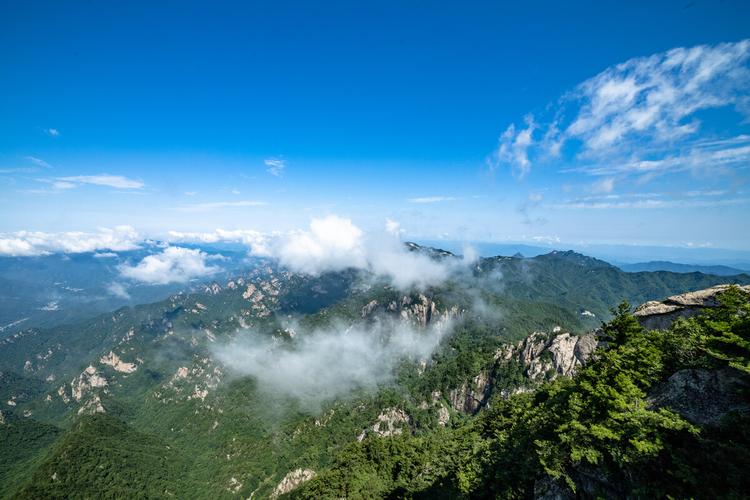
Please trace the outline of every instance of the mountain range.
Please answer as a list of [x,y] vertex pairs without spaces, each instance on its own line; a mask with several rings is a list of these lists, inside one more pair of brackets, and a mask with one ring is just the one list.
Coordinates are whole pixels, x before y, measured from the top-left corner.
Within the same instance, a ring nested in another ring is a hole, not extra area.
[[[496,256],[465,263],[453,253],[412,244],[409,248],[449,267],[450,275],[438,285],[404,289],[366,271],[353,269],[312,275],[291,272],[271,260],[257,259],[241,271],[189,286],[160,300],[94,315],[19,330],[0,338],[0,496],[9,498],[86,497],[270,498],[285,495],[320,498],[480,496],[542,497],[544,488],[563,494],[624,494],[643,484],[603,478],[614,465],[589,470],[594,462],[559,458],[560,443],[540,454],[558,462],[524,462],[526,481],[491,476],[492,467],[508,467],[514,450],[503,448],[518,436],[506,426],[514,411],[527,418],[532,398],[556,398],[556,391],[577,391],[570,378],[598,352],[610,353],[612,367],[596,360],[588,377],[618,377],[636,340],[654,349],[668,349],[639,329],[625,340],[617,338],[630,308],[615,309],[623,300],[635,305],[721,284],[750,285],[750,275],[720,276],[694,272],[626,272],[603,261],[570,251],[556,251],[531,258]],[[678,430],[690,427],[671,413],[662,424]],[[648,387],[671,376],[663,366],[649,383]],[[638,382],[641,393],[628,395],[645,401],[647,389]],[[594,443],[586,453],[604,453]],[[613,347],[601,352],[602,340]]]

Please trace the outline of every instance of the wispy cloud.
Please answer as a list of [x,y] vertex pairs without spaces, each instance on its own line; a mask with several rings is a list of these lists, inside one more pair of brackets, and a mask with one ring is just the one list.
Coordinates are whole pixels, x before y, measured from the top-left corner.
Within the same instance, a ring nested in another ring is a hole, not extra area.
[[521,176],[528,173],[534,163],[555,159],[556,163],[572,163],[569,168],[595,175],[656,175],[718,164],[725,167],[734,167],[750,158],[747,136],[719,138],[709,143],[697,139],[702,124],[696,113],[704,110],[733,107],[741,117],[750,118],[750,39],[738,42],[674,49],[647,57],[635,58],[607,69],[562,96],[557,103],[539,116],[526,116],[523,127],[509,126],[500,138],[500,143],[488,161],[492,169],[506,164]]
[[38,167],[49,168],[51,168],[51,165],[47,162],[42,159],[32,156],[28,156],[24,158],[34,165]]
[[142,181],[133,179],[118,175],[101,174],[99,175],[85,175],[61,177],[56,178],[55,182],[67,183],[65,188],[69,188],[68,184],[79,185],[86,184],[110,187],[118,189],[142,189],[145,185]]
[[226,208],[251,207],[255,207],[268,205],[267,202],[255,200],[242,200],[238,201],[224,201],[199,203],[183,205],[173,208],[173,210],[184,212],[206,212]]
[[282,176],[284,171],[286,167],[286,161],[282,159],[278,158],[269,158],[263,161],[267,168],[267,172],[272,175],[278,177]]
[[427,204],[443,202],[450,201],[455,201],[459,198],[448,196],[430,196],[426,197],[420,197],[410,198],[407,200],[409,203],[420,204]]
[[651,199],[612,201],[573,201],[549,205],[552,209],[558,209],[593,210],[630,209],[656,209],[679,208],[704,208],[741,205],[750,203],[750,198],[738,198],[705,200],[685,199],[681,200],[677,199],[668,200],[664,199],[655,199]]
[[48,135],[52,137],[56,137],[60,136],[60,133],[58,129],[54,128],[48,128],[43,131]]

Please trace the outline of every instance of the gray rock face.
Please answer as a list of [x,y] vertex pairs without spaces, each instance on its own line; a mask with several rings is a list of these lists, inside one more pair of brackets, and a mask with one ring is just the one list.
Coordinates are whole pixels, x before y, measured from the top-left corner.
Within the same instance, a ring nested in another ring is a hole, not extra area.
[[560,376],[572,376],[592,355],[598,344],[594,332],[576,336],[566,333],[562,333],[553,336],[540,332],[536,332],[516,344],[507,345],[498,350],[495,355],[495,359],[499,361],[517,361],[522,367],[526,376],[532,380],[554,379]]
[[289,472],[276,487],[271,494],[269,498],[276,498],[291,491],[296,488],[301,484],[315,477],[316,473],[310,469],[303,469],[299,468]]
[[[719,305],[717,295],[732,285],[725,284],[669,297],[662,301],[649,301],[636,308],[634,315],[646,329],[667,329],[679,317],[687,318],[698,315],[705,307],[715,307]],[[750,284],[738,287],[750,294]]]
[[469,414],[474,414],[483,406],[489,397],[491,390],[490,379],[488,373],[483,371],[471,381],[462,383],[458,388],[452,390],[449,395],[449,399],[453,408],[457,411]]
[[370,301],[361,310],[361,317],[365,319],[379,312],[395,315],[406,321],[408,321],[422,327],[426,327],[430,325],[439,325],[459,316],[460,312],[457,306],[453,306],[442,311],[438,309],[436,303],[430,298],[420,293],[418,296],[414,297],[407,295],[402,296],[400,300],[382,304],[375,300]]
[[742,378],[736,370],[730,369],[715,370],[693,369],[684,369],[673,374],[667,381],[655,388],[649,396],[648,401],[652,407],[667,407],[679,413],[686,419],[694,424],[703,425],[718,423],[723,416],[732,411],[738,411],[744,413],[750,413],[750,404],[741,394],[749,389],[746,380]]

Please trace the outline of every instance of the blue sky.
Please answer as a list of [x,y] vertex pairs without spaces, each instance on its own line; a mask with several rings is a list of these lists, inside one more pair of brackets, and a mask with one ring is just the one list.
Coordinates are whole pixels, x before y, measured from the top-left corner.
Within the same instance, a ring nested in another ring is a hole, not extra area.
[[750,5],[746,2],[629,2],[541,2],[533,3],[323,2],[136,2],[29,2],[4,3],[0,17],[0,232],[17,236],[19,231],[91,231],[128,224],[145,236],[165,236],[169,231],[210,232],[218,228],[282,231],[306,227],[311,218],[337,214],[368,230],[396,220],[408,237],[467,240],[708,246],[750,250],[748,163],[750,159],[750,43]]

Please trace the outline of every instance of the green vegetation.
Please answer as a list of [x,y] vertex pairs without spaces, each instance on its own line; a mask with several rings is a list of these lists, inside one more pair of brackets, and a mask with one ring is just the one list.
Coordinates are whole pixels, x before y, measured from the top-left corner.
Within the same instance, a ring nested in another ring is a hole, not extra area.
[[142,498],[150,498],[171,496],[183,488],[180,479],[184,474],[184,460],[166,443],[158,438],[137,432],[113,417],[99,414],[83,417],[62,437],[29,480],[13,497],[20,498],[120,498],[132,496],[135,491]]
[[[725,306],[700,318],[677,322],[668,332],[645,332],[624,309],[608,311],[623,298],[635,303],[724,282],[726,278],[666,273],[624,273],[605,263],[574,254],[560,253],[530,259],[506,257],[482,260],[477,267],[437,288],[422,291],[442,311],[454,306],[464,315],[425,366],[409,360],[399,365],[391,383],[326,402],[315,415],[290,397],[272,393],[250,378],[234,378],[212,359],[212,346],[249,334],[266,336],[295,345],[282,328],[289,319],[298,321],[299,331],[309,332],[337,321],[363,321],[361,310],[375,299],[381,309],[404,298],[404,293],[351,272],[304,277],[265,268],[245,277],[242,285],[173,296],[162,302],[115,311],[74,325],[28,330],[14,338],[0,339],[0,394],[6,423],[0,426],[0,497],[64,497],[135,496],[197,498],[267,497],[288,472],[301,467],[316,470],[319,477],[292,493],[301,497],[528,496],[549,477],[551,485],[583,494],[616,495],[626,491],[687,496],[697,487],[710,488],[719,496],[740,490],[747,461],[746,417],[729,415],[737,427],[691,425],[675,411],[650,405],[648,396],[675,372],[686,369],[717,370],[724,366],[739,373],[748,366],[746,297],[726,294]],[[503,399],[499,393],[531,386],[517,363],[497,364],[494,357],[499,346],[557,326],[578,334],[611,319],[603,329],[611,345],[574,380],[557,380],[532,392]],[[490,377],[493,394],[488,405],[474,416],[454,410],[450,394],[481,375]],[[385,408],[398,408],[410,416],[402,434],[383,439],[371,434],[372,425]],[[108,381],[105,387],[85,389],[77,400],[70,392],[89,365]],[[132,373],[118,371],[99,360],[111,351],[138,368]],[[244,297],[249,283],[273,285],[258,302]],[[99,397],[107,415],[78,415],[93,396]],[[444,428],[438,425],[437,408],[449,409],[450,421]],[[719,482],[717,470],[704,464],[727,462]],[[710,487],[700,482],[713,478]]]
[[[371,495],[383,497],[483,497],[524,498],[547,489],[590,497],[693,497],[697,498],[742,497],[750,488],[750,438],[748,413],[728,412],[717,425],[700,426],[690,423],[670,408],[658,408],[649,402],[649,393],[677,371],[695,368],[741,370],[747,366],[747,343],[750,338],[750,297],[736,288],[721,294],[721,307],[695,318],[677,321],[668,331],[644,331],[629,313],[626,303],[617,310],[614,319],[602,329],[611,338],[609,346],[573,379],[562,379],[546,384],[535,392],[492,401],[492,407],[464,425],[425,436],[385,440],[371,439],[349,445],[330,468],[290,494],[299,498],[365,498]],[[747,392],[743,393],[746,408],[750,408]],[[705,389],[720,391],[720,386]]]

